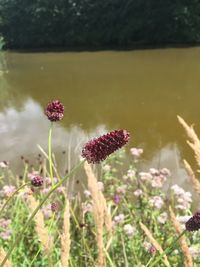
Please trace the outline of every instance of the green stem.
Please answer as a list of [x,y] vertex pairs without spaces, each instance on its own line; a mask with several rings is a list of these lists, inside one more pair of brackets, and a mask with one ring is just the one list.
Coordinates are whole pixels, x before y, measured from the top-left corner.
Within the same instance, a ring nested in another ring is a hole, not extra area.
[[160,255],[156,260],[156,261],[151,264],[150,267],[157,266],[159,265],[157,265],[164,255],[167,255],[171,253],[171,251],[172,253],[178,240],[184,235],[187,230],[185,229],[174,241],[171,247],[169,247],[161,254]]
[[54,186],[54,181],[53,174],[52,159],[52,134],[53,124],[52,121],[49,129],[48,144],[48,154],[49,164],[49,168],[50,176],[52,184],[52,189]]
[[11,254],[14,248],[17,246],[21,239],[28,226],[29,226],[34,217],[45,202],[54,191],[64,183],[67,179],[68,178],[75,173],[80,166],[86,161],[84,160],[83,160],[73,168],[71,172],[68,174],[60,181],[54,186],[52,188],[48,193],[42,200],[33,212],[25,224],[21,231],[17,236],[15,240],[11,245],[10,248],[7,253],[0,266],[1,267],[3,267],[7,260]]
[[29,266],[30,267],[32,266],[35,261],[35,260],[39,254],[41,250],[41,247],[40,247],[34,257]]
[[30,184],[31,183],[26,183],[24,184],[20,187],[14,192],[13,193],[5,202],[0,210],[0,216],[1,214],[5,208],[8,204],[19,191],[24,187]]

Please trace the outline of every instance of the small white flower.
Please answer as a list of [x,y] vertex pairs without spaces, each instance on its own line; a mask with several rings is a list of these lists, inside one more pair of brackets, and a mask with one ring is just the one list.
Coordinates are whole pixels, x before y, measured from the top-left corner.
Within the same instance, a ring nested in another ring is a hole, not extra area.
[[118,224],[118,223],[122,223],[123,222],[125,217],[124,214],[120,214],[114,217],[114,222]]
[[4,187],[3,185],[2,191],[3,195],[7,197],[11,196],[16,190],[16,187],[11,185],[5,185]]
[[134,235],[136,231],[135,227],[131,226],[133,225],[127,224],[123,226],[125,227],[123,228],[125,233],[127,234],[125,235],[128,235],[130,237]]
[[136,189],[138,190],[135,190],[133,194],[137,197],[141,196],[142,194],[143,196],[143,191],[140,189]]
[[130,151],[133,156],[137,158],[140,157],[143,152],[143,149],[141,148],[131,148]]
[[166,181],[166,177],[162,175],[158,175],[160,176],[154,176],[151,182],[151,186],[155,188],[161,188],[165,182]]
[[184,224],[192,217],[190,216],[179,216],[175,218],[177,219],[179,223]]
[[152,197],[149,201],[150,205],[156,208],[161,209],[164,203],[163,199],[159,196],[156,196]]
[[143,245],[146,251],[149,251],[150,247],[151,249],[152,244],[146,241],[144,241]]
[[117,193],[120,193],[125,194],[126,193],[127,185],[124,185],[120,186],[116,189]]
[[136,172],[134,171],[136,170],[130,169],[127,171],[127,177],[131,178],[135,177]]
[[181,195],[185,193],[184,189],[180,187],[176,184],[172,186],[171,187],[172,192],[173,191],[175,195]]
[[107,164],[102,167],[102,168],[105,172],[109,172],[111,170],[111,166]]
[[194,259],[197,259],[200,255],[200,248],[198,247],[189,247],[189,251],[191,255]]
[[91,192],[88,190],[84,190],[84,194],[88,199],[91,195]]
[[166,212],[162,212],[164,213],[160,214],[160,217],[159,215],[157,219],[159,223],[164,224],[166,223],[168,216]]
[[86,202],[82,203],[82,207],[83,213],[92,212],[93,211],[93,207],[92,204],[88,203],[84,203]]
[[97,182],[98,189],[102,192],[104,191],[104,186],[103,182],[99,182],[101,181]]
[[9,163],[6,161],[1,161],[0,164],[0,168],[4,169],[2,168],[8,168]]
[[154,168],[150,168],[149,171],[152,175],[159,175],[160,174],[159,170],[158,170]]
[[150,173],[146,172],[140,172],[139,175],[141,180],[144,181],[151,181],[153,177],[152,176]]

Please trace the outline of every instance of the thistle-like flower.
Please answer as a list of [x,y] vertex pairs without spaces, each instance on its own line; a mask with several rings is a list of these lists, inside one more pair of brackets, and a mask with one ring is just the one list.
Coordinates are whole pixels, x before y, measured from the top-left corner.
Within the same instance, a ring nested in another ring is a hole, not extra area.
[[187,231],[196,231],[200,229],[200,211],[197,212],[186,222],[185,227]]
[[44,180],[43,177],[42,177],[38,175],[34,176],[33,176],[31,180],[31,184],[36,187],[38,187],[42,186]]
[[104,160],[111,154],[126,144],[129,140],[130,135],[129,134],[126,130],[123,130],[119,129],[121,130],[117,130],[111,131],[111,132],[90,141],[86,143],[82,151],[82,157],[86,159],[88,163],[98,163]]
[[64,114],[64,105],[58,100],[54,100],[51,102],[49,102],[45,110],[45,113],[49,120],[53,122],[54,121],[59,121],[63,118]]

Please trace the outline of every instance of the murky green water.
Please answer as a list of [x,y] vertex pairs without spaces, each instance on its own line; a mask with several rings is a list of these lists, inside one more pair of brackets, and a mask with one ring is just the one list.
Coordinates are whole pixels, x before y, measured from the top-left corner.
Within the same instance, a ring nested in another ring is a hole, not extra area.
[[[117,52],[102,52],[58,53],[19,53],[9,52],[1,53],[0,112],[0,134],[1,138],[0,155],[1,160],[10,160],[15,166],[17,158],[22,154],[26,155],[38,153],[37,143],[46,148],[48,123],[43,114],[43,108],[50,99],[58,98],[65,104],[66,110],[64,121],[57,126],[54,132],[54,147],[61,151],[70,146],[70,150],[66,150],[68,156],[74,153],[79,154],[79,145],[88,139],[88,134],[95,135],[106,130],[122,127],[129,130],[132,137],[130,146],[143,147],[144,151],[145,165],[155,167],[163,166],[168,167],[172,170],[175,177],[184,181],[186,176],[182,168],[180,158],[185,156],[188,160],[192,160],[192,154],[186,144],[184,132],[177,120],[176,115],[180,115],[190,123],[195,123],[197,131],[200,132],[200,48],[188,48],[186,49],[169,49]],[[69,168],[72,163],[63,159],[64,168]]]

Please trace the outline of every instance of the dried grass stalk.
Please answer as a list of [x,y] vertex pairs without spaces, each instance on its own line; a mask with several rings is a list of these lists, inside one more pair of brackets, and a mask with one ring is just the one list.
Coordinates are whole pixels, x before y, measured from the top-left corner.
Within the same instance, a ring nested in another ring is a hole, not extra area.
[[90,165],[86,162],[85,161],[84,167],[88,180],[88,188],[91,193],[91,195],[93,203],[93,210],[96,227],[97,234],[96,238],[97,238],[98,258],[98,267],[102,267],[106,266],[105,256],[104,251],[104,246],[103,235],[104,231],[105,215],[105,210],[107,210],[106,201],[101,191],[99,190],[96,177],[95,176]]
[[[45,252],[49,255],[51,253],[53,245],[52,240],[49,235],[47,227],[45,227],[44,217],[42,212],[40,209],[35,216],[34,218],[35,224],[35,229],[38,236],[39,241],[40,241]],[[28,200],[31,211],[34,211],[38,205],[39,204],[37,200],[31,195],[29,195],[29,199]]]
[[[185,258],[185,262],[184,260],[185,267],[193,267],[193,263],[191,254],[190,254],[188,245],[187,244],[186,238],[184,235],[179,239],[179,243],[184,256]],[[181,234],[182,231],[180,223],[178,222],[174,213],[171,207],[169,207],[170,217],[173,224],[178,235]]]
[[200,183],[198,179],[196,177],[191,167],[187,161],[185,160],[183,160],[185,168],[192,181],[193,187],[196,191],[199,195],[200,193]]
[[[140,221],[140,226],[148,238],[152,244],[160,253],[161,255],[164,252],[162,248],[158,242],[157,242],[148,228],[141,222]],[[166,255],[163,255],[163,260],[164,264],[168,267],[170,267],[170,265]]]
[[61,237],[61,266],[64,267],[68,267],[69,264],[70,250],[71,241],[70,236],[70,214],[69,201],[66,197],[66,203],[64,212],[63,229],[63,233]]
[[[1,264],[4,259],[6,255],[6,252],[5,251],[1,246],[0,251],[0,262]],[[7,267],[12,267],[12,265],[10,261],[8,260],[7,260],[4,266]]]
[[200,141],[196,133],[193,128],[193,126],[189,126],[180,116],[177,116],[179,122],[183,127],[185,129],[186,133],[190,140],[191,141],[187,141],[188,145],[193,149],[195,156],[196,161],[199,167],[200,165]]
[[108,205],[107,207],[107,203],[106,200],[102,192],[101,191],[99,192],[100,198],[101,200],[103,205],[104,211],[104,220],[107,232],[108,232],[109,238],[113,239],[112,238],[112,220],[111,209]]

